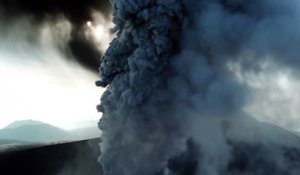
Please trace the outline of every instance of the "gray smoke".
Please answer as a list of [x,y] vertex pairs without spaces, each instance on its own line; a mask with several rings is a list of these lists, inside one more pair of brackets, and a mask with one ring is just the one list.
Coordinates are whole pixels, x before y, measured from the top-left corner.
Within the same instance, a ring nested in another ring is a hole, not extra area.
[[298,0],[143,0],[112,0],[116,37],[112,42],[101,61],[99,86],[108,87],[102,98],[98,110],[104,113],[98,126],[102,130],[101,155],[99,159],[103,167],[105,175],[121,175],[188,174],[184,171],[176,170],[170,166],[171,159],[184,153],[189,154],[189,137],[196,146],[190,160],[194,163],[193,174],[222,174],[226,168],[231,158],[230,152],[232,148],[226,141],[221,127],[216,123],[237,118],[247,117],[244,108],[250,99],[249,86],[239,80],[232,67],[239,67],[242,73],[263,71],[260,65],[266,62],[271,62],[294,69],[296,74],[300,62],[298,58],[299,53],[298,45],[300,41],[300,18],[298,10],[300,6]]

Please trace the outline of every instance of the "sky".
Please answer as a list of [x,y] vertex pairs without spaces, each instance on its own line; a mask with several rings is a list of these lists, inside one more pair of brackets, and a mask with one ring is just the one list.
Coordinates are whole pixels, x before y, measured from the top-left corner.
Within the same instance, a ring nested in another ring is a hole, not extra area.
[[100,97],[104,89],[95,86],[95,83],[98,79],[98,68],[100,64],[100,59],[102,54],[108,45],[111,38],[109,29],[113,25],[108,22],[109,16],[108,12],[104,10],[105,3],[97,3],[97,1],[80,1],[70,6],[65,5],[69,1],[46,1],[42,3],[40,1],[30,0],[25,2],[19,1],[4,1],[0,3],[0,79],[0,104],[1,108],[0,113],[0,129],[17,120],[25,120],[30,119],[45,122],[66,129],[74,129],[92,121],[94,121],[96,127],[101,115],[97,112],[96,107],[100,102]]
[[[8,62],[6,63],[1,63],[0,68],[1,89],[0,94],[1,98],[0,103],[2,107],[0,111],[1,120],[0,124],[0,128],[16,120],[22,120],[31,119],[41,121],[66,129],[72,129],[77,126],[76,123],[91,120],[98,120],[101,115],[97,113],[95,105],[99,103],[99,98],[103,90],[95,87],[93,82],[97,80],[97,76],[75,63],[69,63],[57,57],[54,63],[42,63],[28,62],[20,65]],[[1,60],[5,57],[9,57],[1,54]]]
[[253,72],[241,73],[237,67],[232,69],[241,83],[244,83],[252,89],[248,92],[249,98],[247,104],[244,109],[247,113],[260,121],[270,123],[292,131],[300,132],[300,95],[299,91],[300,87],[300,83],[299,78],[295,76],[295,72],[291,69],[281,66],[271,62],[267,62],[260,64],[260,69],[264,70],[259,73]]

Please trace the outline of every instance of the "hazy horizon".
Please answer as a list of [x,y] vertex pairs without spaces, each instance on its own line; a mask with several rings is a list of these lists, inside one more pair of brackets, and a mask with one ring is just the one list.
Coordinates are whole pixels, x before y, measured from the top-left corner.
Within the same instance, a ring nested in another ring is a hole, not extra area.
[[11,122],[4,126],[1,126],[0,129],[6,129],[11,125],[17,123],[23,123],[22,126],[25,125],[29,125],[27,124],[25,124],[26,122],[41,123],[50,125],[67,131],[70,131],[78,129],[88,128],[93,127],[97,128],[98,119],[94,120],[84,120],[76,122],[70,124],[70,127],[62,127],[58,125],[52,123],[48,123],[44,121],[36,120],[35,120],[28,118],[29,119],[16,120]]

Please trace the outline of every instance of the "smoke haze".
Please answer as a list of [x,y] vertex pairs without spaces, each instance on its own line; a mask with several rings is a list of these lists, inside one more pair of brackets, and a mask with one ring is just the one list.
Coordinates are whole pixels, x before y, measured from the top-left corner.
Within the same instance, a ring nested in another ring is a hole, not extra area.
[[[228,143],[225,135],[227,126],[238,121],[245,123],[256,128],[250,116],[263,114],[266,110],[254,110],[259,93],[259,89],[256,85],[262,81],[258,78],[262,72],[276,72],[279,67],[279,74],[287,70],[291,72],[290,76],[297,79],[299,63],[299,52],[297,47],[300,42],[299,22],[300,18],[299,13],[300,3],[296,0],[259,0],[201,0],[197,1],[189,0],[146,0],[132,1],[112,0],[114,29],[117,37],[113,41],[103,57],[100,69],[100,81],[96,84],[107,88],[97,109],[104,114],[99,123],[99,127],[102,131],[101,153],[99,160],[103,167],[104,175],[151,175],[156,174],[173,175],[186,174],[171,166],[172,157],[193,153],[189,159],[194,166],[189,174],[206,174],[210,175],[227,174],[235,174],[227,169],[232,159],[231,151],[236,148]],[[274,148],[272,154],[268,153],[269,159],[263,161],[271,161],[271,165],[278,165],[285,160],[284,153]],[[299,168],[285,164],[273,170],[275,174],[294,174],[299,172]],[[268,170],[256,171],[251,168],[249,174],[268,174]],[[190,138],[195,146],[189,147],[187,143]],[[270,143],[266,136],[261,143]],[[240,128],[239,132],[247,132],[246,128]],[[267,103],[270,98],[266,98],[262,103]],[[268,97],[272,94],[261,92]],[[267,74],[263,74],[263,78],[268,78]],[[269,86],[263,85],[262,90]]]

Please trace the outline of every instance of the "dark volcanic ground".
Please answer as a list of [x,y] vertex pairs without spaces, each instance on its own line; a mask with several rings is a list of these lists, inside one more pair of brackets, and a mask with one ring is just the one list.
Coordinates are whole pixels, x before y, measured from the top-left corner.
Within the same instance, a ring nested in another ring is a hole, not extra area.
[[101,175],[101,167],[97,161],[97,157],[99,156],[100,152],[98,144],[100,139],[92,139],[88,140],[68,143],[51,145],[33,148],[24,148],[24,150],[12,151],[0,153],[0,165],[1,175]]

